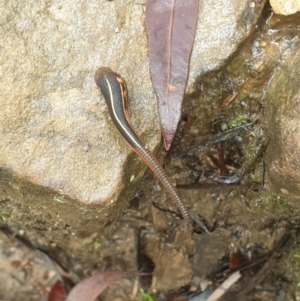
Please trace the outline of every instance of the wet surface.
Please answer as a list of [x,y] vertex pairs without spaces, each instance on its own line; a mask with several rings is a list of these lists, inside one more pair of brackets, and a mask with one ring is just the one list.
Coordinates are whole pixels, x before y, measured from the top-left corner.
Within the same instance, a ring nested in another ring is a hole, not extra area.
[[[270,16],[267,9],[257,30],[221,71],[211,72],[198,81],[196,92],[185,99],[182,118],[173,146],[167,156],[160,155],[167,172],[177,186],[184,202],[195,222],[193,233],[186,227],[175,204],[150,172],[146,174],[128,208],[102,229],[96,227],[92,235],[73,235],[72,229],[60,227],[43,231],[29,230],[24,233],[2,230],[2,259],[12,270],[1,268],[0,275],[7,277],[7,287],[15,287],[15,270],[22,271],[26,265],[37,266],[30,252],[41,252],[51,263],[39,287],[34,272],[17,275],[28,296],[21,298],[16,294],[13,300],[41,300],[47,293],[40,287],[50,286],[65,273],[74,282],[104,270],[140,271],[152,273],[147,276],[123,278],[110,287],[103,296],[103,300],[136,300],[140,294],[136,290],[136,283],[151,294],[155,300],[175,300],[179,295],[185,299],[208,289],[212,290],[224,281],[233,271],[240,270],[243,276],[240,282],[230,290],[223,300],[300,300],[298,291],[300,258],[299,209],[287,199],[271,191],[265,178],[266,167],[265,160],[269,139],[264,113],[264,94],[274,70],[289,48],[296,47],[294,36],[299,32],[299,18]],[[5,249],[18,245],[25,234],[35,250],[23,243],[25,251],[17,258]],[[8,298],[4,289],[0,286],[0,299]],[[51,231],[61,232],[53,242]]]

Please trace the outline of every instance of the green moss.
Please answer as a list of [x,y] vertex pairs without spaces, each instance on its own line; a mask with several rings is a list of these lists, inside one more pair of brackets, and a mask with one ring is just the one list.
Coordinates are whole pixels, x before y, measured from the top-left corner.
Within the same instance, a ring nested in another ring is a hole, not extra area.
[[289,205],[287,201],[286,201],[279,195],[273,195],[273,198],[271,195],[271,199],[270,199],[280,211],[285,211],[289,209]]
[[[289,291],[292,293],[296,291],[299,291],[300,283],[300,272],[299,274],[300,268],[300,249],[295,249],[291,251],[287,257],[288,258],[290,258],[288,265],[290,266],[290,270],[292,283],[289,288]],[[285,267],[286,269],[286,262],[281,262],[281,265]]]
[[2,213],[1,215],[0,213],[0,218],[3,219],[1,220],[5,222],[8,221],[9,217],[9,215],[4,213]]
[[65,203],[66,201],[64,197],[62,196],[54,196],[53,199],[55,202],[61,203]]
[[[287,200],[282,196],[276,194],[268,193],[263,193],[254,201],[256,202],[252,202],[251,207],[255,212],[266,214],[266,213],[271,214],[273,213],[278,214],[279,211],[281,213],[279,214],[287,215],[292,220],[295,210]],[[295,215],[298,219],[298,213],[296,214],[295,212]]]
[[261,206],[257,204],[254,208],[256,212],[260,213],[262,210]]
[[4,222],[10,221],[14,221],[18,220],[18,216],[14,214],[13,214],[10,212],[1,212],[0,215],[0,220],[2,220]]
[[88,247],[89,252],[90,251],[91,252],[99,250],[101,247],[101,243],[98,241],[97,241],[93,243]]
[[141,289],[140,290],[140,296],[139,301],[154,301],[153,297],[149,294],[143,291],[145,290]]
[[62,222],[63,220],[59,214],[56,214],[56,219],[57,217],[58,222]]
[[94,250],[97,250],[101,247],[101,243],[97,242],[94,242],[93,247]]
[[225,130],[233,129],[239,126],[241,126],[248,123],[249,118],[247,114],[241,114],[237,116],[232,120],[226,123],[222,123],[221,126],[222,131],[227,131]]

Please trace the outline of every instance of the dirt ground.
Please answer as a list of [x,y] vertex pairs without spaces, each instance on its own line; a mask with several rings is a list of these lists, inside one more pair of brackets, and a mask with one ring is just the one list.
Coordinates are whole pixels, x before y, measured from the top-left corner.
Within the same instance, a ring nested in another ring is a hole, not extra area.
[[[254,55],[253,49],[263,41],[269,46],[274,39],[284,38],[293,23],[288,18],[284,26],[266,11],[258,28],[222,70],[212,72],[199,80],[197,92],[185,98],[182,118],[175,141],[169,153],[160,152],[160,158],[167,172],[176,184],[184,202],[194,220],[194,231],[189,230],[185,225],[174,202],[150,172],[146,173],[127,209],[100,229],[96,225],[94,234],[87,236],[83,233],[76,238],[68,225],[50,229],[29,229],[25,231],[6,224],[3,215],[0,234],[0,300],[46,300],[53,284],[64,276],[68,277],[70,286],[91,275],[107,270],[138,271],[150,274],[122,278],[111,285],[101,296],[99,300],[137,300],[141,299],[140,287],[156,300],[206,300],[204,293],[211,292],[237,270],[242,274],[241,280],[230,288],[222,300],[259,300],[263,301],[300,300],[300,229],[299,208],[283,197],[269,190],[268,181],[265,177],[265,151],[268,146],[268,129],[264,121],[263,94],[278,60],[269,47],[267,56]],[[286,29],[275,34],[270,31],[271,23]],[[53,231],[58,231],[60,239],[52,240]],[[258,66],[265,66],[256,73]]]

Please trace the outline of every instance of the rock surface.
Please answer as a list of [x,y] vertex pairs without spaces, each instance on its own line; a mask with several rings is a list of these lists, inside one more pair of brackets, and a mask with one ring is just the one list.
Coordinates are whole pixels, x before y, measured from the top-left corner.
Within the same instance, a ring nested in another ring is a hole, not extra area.
[[295,196],[299,198],[300,192],[300,136],[300,124],[299,120],[300,108],[300,89],[299,85],[300,73],[300,54],[299,50],[300,44],[299,39],[296,35],[287,46],[286,52],[275,71],[267,89],[266,100],[266,115],[268,124],[269,134],[271,139],[267,151],[267,173],[270,185],[278,193],[283,193],[290,196]]
[[212,272],[212,268],[226,255],[214,250],[228,250],[231,240],[231,235],[230,231],[221,228],[211,233],[205,233],[200,235],[196,234],[193,236],[195,240],[196,249],[195,254],[193,258],[193,269],[196,276],[200,277],[204,277]]
[[235,51],[243,40],[248,36],[255,27],[258,18],[266,1],[242,1],[220,0],[210,0],[208,1],[200,1],[199,16],[193,50],[192,52],[190,66],[190,75],[187,90],[187,92],[192,92],[193,85],[197,76],[201,76],[209,71],[220,68]]
[[[44,288],[53,286],[55,282],[61,278],[59,269],[54,269],[54,265],[45,254],[38,250],[33,250],[20,241],[15,240],[12,245],[12,238],[7,236],[1,230],[0,235],[0,246],[1,250],[0,257],[1,270],[0,277],[0,296],[1,300],[24,300],[24,295],[30,295],[32,300],[45,300],[46,290]],[[12,277],[7,277],[8,273]],[[39,281],[33,280],[34,279],[39,279]]]
[[[49,5],[43,1],[38,5],[33,1],[24,6],[16,2],[2,8],[1,35],[2,58],[1,67],[2,80],[0,88],[2,97],[0,118],[1,152],[0,162],[1,166],[9,169],[19,176],[39,185],[47,187],[85,203],[108,201],[116,198],[122,188],[121,181],[123,174],[122,169],[129,151],[114,129],[108,117],[107,110],[94,83],[93,74],[100,65],[109,65],[113,68],[121,70],[128,82],[134,110],[133,123],[140,125],[138,129],[142,136],[146,134],[149,145],[153,147],[160,140],[155,114],[151,120],[146,114],[136,114],[141,111],[155,111],[155,99],[148,76],[141,77],[136,68],[143,74],[148,73],[146,45],[146,39],[143,33],[143,5],[132,5],[132,12],[122,27],[118,27],[118,18],[114,11],[114,2],[103,1],[88,3],[82,1],[66,2],[54,1]],[[132,161],[133,167],[132,173],[137,179],[139,168],[133,171],[137,161]],[[126,31],[128,36],[123,38]]]
[[[104,65],[108,66],[122,74],[127,81],[130,99],[130,108],[132,123],[150,148],[154,149],[159,143],[160,137],[156,106],[156,99],[151,85],[148,67],[147,40],[145,34],[144,13],[145,1],[97,1],[87,2],[78,0],[61,2],[31,1],[21,4],[17,1],[10,1],[7,5],[1,4],[1,63],[0,72],[1,76],[0,89],[1,93],[0,130],[0,166],[5,172],[39,186],[50,188],[56,192],[85,204],[114,203],[125,188],[133,187],[145,169],[135,157],[127,157],[131,152],[117,132],[109,119],[107,109],[93,81],[93,75],[97,68]],[[196,38],[191,60],[191,73],[188,90],[191,92],[195,77],[222,65],[254,27],[265,1],[245,1],[237,6],[236,1],[212,0],[201,4]]]

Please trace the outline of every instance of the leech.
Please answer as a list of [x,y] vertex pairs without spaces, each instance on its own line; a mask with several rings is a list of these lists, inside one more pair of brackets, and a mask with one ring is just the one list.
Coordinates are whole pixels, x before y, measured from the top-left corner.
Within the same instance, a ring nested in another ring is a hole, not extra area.
[[192,220],[170,180],[160,163],[145,145],[136,133],[130,122],[127,110],[128,106],[128,96],[126,83],[122,77],[107,67],[102,67],[97,70],[94,77],[96,84],[103,95],[107,105],[110,116],[114,124],[122,136],[148,167],[152,170],[154,174],[163,185],[176,203],[188,227],[192,228]]

